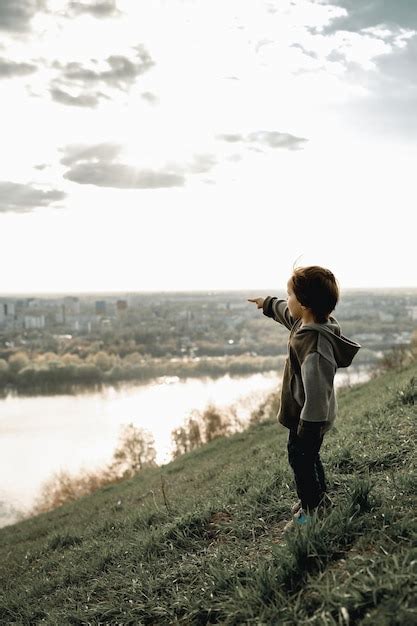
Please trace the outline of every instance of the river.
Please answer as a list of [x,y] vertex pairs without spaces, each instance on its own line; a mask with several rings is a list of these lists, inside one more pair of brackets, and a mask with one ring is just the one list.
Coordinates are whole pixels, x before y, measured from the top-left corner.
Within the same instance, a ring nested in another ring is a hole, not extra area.
[[[150,432],[154,439],[158,465],[171,461],[173,446],[171,436],[173,430],[183,424],[185,419],[194,410],[201,412],[211,403],[219,409],[233,408],[238,418],[244,423],[270,392],[277,389],[281,382],[281,374],[273,371],[238,377],[226,375],[219,378],[196,378],[160,377],[146,383],[126,383],[64,395],[48,395],[20,396],[12,392],[0,400],[0,527],[14,522],[17,510],[26,510],[33,505],[42,484],[58,471],[63,470],[73,475],[83,470],[99,469],[109,464],[117,446],[123,425],[131,423]],[[369,376],[367,368],[350,366],[349,371],[338,371],[335,378],[335,387],[365,381]]]

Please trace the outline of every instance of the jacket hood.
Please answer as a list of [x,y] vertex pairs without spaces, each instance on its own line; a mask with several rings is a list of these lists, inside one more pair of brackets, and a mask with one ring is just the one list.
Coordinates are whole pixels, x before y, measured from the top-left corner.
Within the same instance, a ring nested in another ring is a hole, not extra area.
[[336,361],[337,367],[347,367],[351,364],[354,357],[362,346],[353,340],[348,338],[342,334],[340,326],[336,318],[330,315],[328,321],[324,323],[312,323],[306,324],[297,330],[298,335],[316,330],[328,339],[332,345],[334,357]]

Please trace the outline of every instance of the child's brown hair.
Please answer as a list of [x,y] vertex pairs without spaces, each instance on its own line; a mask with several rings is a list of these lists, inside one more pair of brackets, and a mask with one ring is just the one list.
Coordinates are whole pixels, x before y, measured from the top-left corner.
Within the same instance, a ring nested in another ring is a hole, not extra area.
[[326,322],[328,316],[334,309],[339,299],[339,286],[335,277],[331,271],[320,266],[313,265],[304,267],[293,268],[293,274],[290,279],[293,291],[298,301],[311,310],[317,324]]

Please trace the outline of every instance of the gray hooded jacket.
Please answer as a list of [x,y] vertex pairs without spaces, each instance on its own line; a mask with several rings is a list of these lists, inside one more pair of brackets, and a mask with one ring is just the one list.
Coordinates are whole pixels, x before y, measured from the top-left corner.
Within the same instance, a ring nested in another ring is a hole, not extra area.
[[290,314],[286,301],[276,297],[266,296],[263,305],[263,313],[283,325],[290,330],[288,345],[288,354],[285,364],[281,390],[280,408],[277,417],[278,421],[286,427],[291,429],[299,426],[300,420],[307,422],[325,422],[321,432],[325,433],[333,426],[338,407],[333,383],[337,368],[349,366],[362,345],[342,335],[338,321],[332,316],[324,323],[311,323],[302,325],[302,318],[294,319]]

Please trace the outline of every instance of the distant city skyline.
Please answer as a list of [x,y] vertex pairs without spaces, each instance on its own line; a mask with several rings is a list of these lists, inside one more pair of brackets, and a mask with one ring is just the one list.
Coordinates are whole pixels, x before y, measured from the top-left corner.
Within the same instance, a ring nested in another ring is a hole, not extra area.
[[16,0],[0,4],[0,76],[2,159],[0,182],[0,297],[4,294],[55,294],[246,291],[253,296],[273,286],[284,289],[295,262],[299,265],[322,265],[333,271],[342,289],[412,288],[417,285],[415,230],[417,138],[417,5],[403,0],[391,4],[380,0],[271,0],[257,2],[194,0],[156,0],[150,4],[129,0],[42,0]]
[[[66,296],[84,297],[91,296],[99,298],[100,296],[105,297],[111,297],[135,295],[168,294],[205,294],[238,293],[259,293],[261,295],[265,292],[277,293],[285,290],[284,286],[283,288],[259,288],[253,289],[249,288],[227,289],[209,289],[165,290],[157,291],[153,290],[133,291],[120,291],[98,292],[90,291],[68,292],[18,292],[0,293],[0,299],[13,298],[39,297],[60,298]],[[417,286],[409,285],[411,286],[398,286],[394,287],[386,286],[374,287],[370,286],[360,287],[342,287],[341,292],[370,291],[408,291],[417,292]]]

